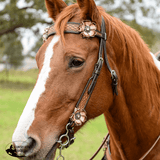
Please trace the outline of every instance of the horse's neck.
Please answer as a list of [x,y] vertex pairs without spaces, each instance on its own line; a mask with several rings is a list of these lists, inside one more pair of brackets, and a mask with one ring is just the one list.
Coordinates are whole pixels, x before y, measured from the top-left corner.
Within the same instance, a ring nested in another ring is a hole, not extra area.
[[[126,71],[120,73],[120,80],[119,95],[115,97],[114,103],[104,115],[106,119],[107,124],[111,137],[111,150],[115,150],[111,153],[114,160],[122,160],[120,159],[133,160],[138,159],[146,152],[148,151],[153,144],[160,133],[160,116],[158,108],[160,101],[154,101],[150,102],[151,96],[157,98],[158,95],[153,95],[156,94],[151,92],[154,90],[147,89],[150,90],[150,94],[145,94],[146,88],[142,88],[141,83],[138,83],[140,79],[144,77],[142,76],[141,78],[136,76],[135,73],[129,73],[129,69],[128,71],[126,67]],[[151,76],[150,71],[147,72],[148,76]],[[128,75],[125,80],[125,74]],[[148,87],[148,81],[146,87]],[[156,86],[159,87],[159,84]]]

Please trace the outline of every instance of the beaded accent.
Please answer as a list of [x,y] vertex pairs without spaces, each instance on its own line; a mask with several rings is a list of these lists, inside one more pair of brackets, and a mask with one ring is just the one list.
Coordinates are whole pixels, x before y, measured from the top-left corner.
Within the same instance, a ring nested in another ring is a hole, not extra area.
[[48,32],[50,28],[50,26],[49,26],[44,29],[43,37],[42,35],[43,42],[45,42],[46,41],[48,36]]

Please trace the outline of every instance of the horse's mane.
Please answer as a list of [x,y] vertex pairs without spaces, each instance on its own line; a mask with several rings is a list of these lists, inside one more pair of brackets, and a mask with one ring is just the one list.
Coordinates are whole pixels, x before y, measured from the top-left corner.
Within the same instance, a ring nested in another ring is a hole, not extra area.
[[[104,17],[106,25],[107,35],[107,43],[106,41],[107,47],[108,55],[114,57],[121,57],[116,59],[116,61],[122,60],[118,63],[121,63],[121,68],[119,68],[123,71],[126,70],[126,64],[128,69],[135,74],[134,75],[138,77],[138,79],[137,83],[141,83],[144,93],[146,92],[148,99],[153,104],[157,101],[158,103],[158,100],[153,100],[156,98],[151,94],[153,93],[158,96],[159,85],[158,85],[160,81],[159,72],[155,65],[154,64],[153,60],[151,60],[151,56],[146,56],[149,55],[149,49],[138,33],[135,30],[128,26],[118,19],[109,15],[105,11],[102,7],[97,6],[98,9],[100,14]],[[77,4],[73,4],[65,8],[57,18],[56,22],[55,23],[55,29],[57,33],[61,35],[63,42],[64,40],[64,31],[66,23],[71,20],[74,16],[78,15],[81,16],[80,11],[80,10]],[[97,23],[97,27],[100,31],[100,26],[102,25],[97,22],[101,22],[101,20],[93,20]],[[126,76],[131,76],[126,74],[122,79],[124,79],[128,77]],[[114,51],[119,51],[118,53]],[[157,77],[156,81],[155,77]]]
[[[109,15],[105,11],[102,7],[97,6],[98,9],[100,14],[104,17],[106,23],[106,27],[108,27],[107,40],[107,48],[111,53],[112,51],[112,46],[117,47],[118,47],[118,50],[123,50],[123,57],[125,58],[127,57],[130,64],[131,69],[132,69],[134,56],[137,56],[137,54],[142,55],[146,54],[144,53],[149,53],[149,49],[140,36],[135,30],[128,26],[118,19]],[[63,42],[65,42],[64,37],[64,32],[66,24],[69,21],[74,17],[77,15],[81,16],[79,7],[76,3],[65,8],[58,17],[55,24],[55,29],[57,34],[61,35]],[[97,23],[102,21],[100,20],[96,20],[98,19],[94,20],[96,22],[98,30],[100,30],[100,28],[101,24]],[[115,36],[117,39],[118,40],[114,41],[113,40]],[[124,63],[126,60],[127,59],[124,59]],[[121,43],[120,44],[120,45],[117,44]]]

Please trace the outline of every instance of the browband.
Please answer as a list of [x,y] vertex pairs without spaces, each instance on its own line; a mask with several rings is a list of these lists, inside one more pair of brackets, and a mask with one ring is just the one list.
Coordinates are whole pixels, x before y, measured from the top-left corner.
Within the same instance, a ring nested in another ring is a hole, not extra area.
[[[64,33],[70,33],[77,34],[81,34],[83,38],[91,38],[97,36],[97,37],[102,38],[105,40],[107,40],[107,38],[106,34],[104,34],[97,30],[97,27],[95,23],[88,20],[85,20],[80,23],[72,22],[67,22],[67,23],[65,27]],[[43,40],[44,42],[51,36],[56,34],[56,31],[54,27],[54,24],[46,28],[45,29],[45,30],[43,34]]]

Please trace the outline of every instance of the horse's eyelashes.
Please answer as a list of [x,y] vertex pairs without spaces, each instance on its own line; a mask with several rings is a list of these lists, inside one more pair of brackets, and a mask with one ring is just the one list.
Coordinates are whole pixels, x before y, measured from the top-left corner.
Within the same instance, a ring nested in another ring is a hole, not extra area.
[[83,60],[79,58],[72,58],[69,63],[69,68],[74,68],[72,67],[76,68],[80,67],[84,64],[84,60]]

